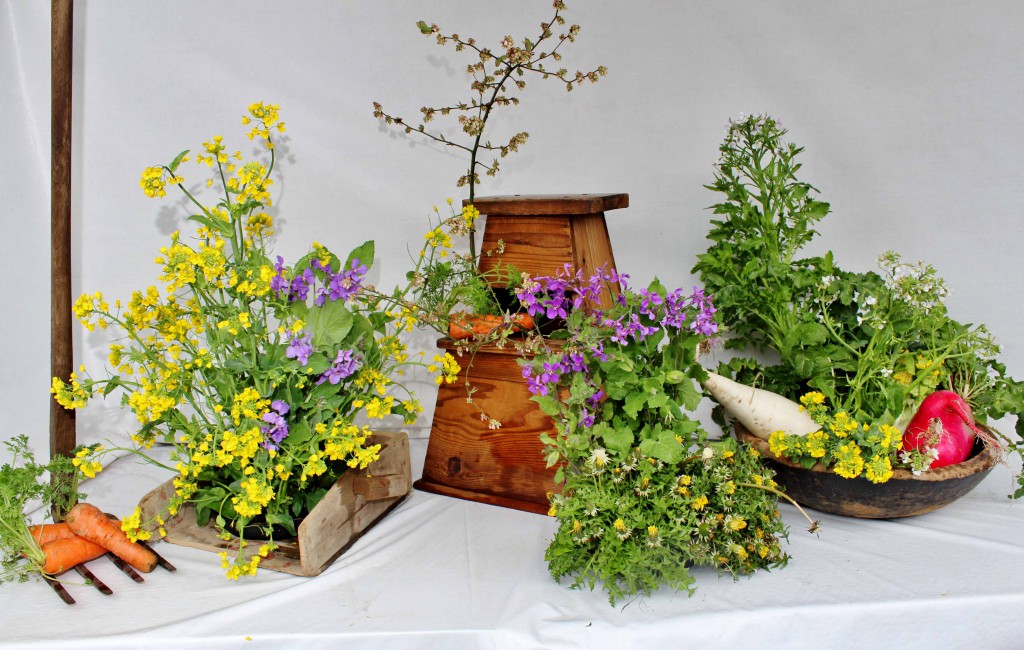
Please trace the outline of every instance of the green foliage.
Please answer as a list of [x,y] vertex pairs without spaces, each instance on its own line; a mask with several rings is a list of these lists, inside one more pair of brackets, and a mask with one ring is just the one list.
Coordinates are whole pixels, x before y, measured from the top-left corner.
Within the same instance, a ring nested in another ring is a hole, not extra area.
[[[720,372],[748,384],[756,384],[795,400],[812,390],[822,393],[836,412],[844,412],[857,421],[891,425],[909,418],[927,394],[942,387],[958,392],[970,403],[982,423],[1010,414],[1024,413],[1024,384],[1007,375],[1005,367],[997,361],[998,348],[984,326],[965,325],[950,318],[944,303],[947,287],[930,264],[904,262],[897,253],[885,252],[879,259],[880,272],[852,273],[836,267],[831,251],[821,257],[799,258],[802,248],[815,236],[814,226],[828,213],[828,204],[814,198],[815,188],[796,179],[802,149],[782,141],[785,133],[770,116],[752,116],[732,123],[722,145],[714,182],[706,187],[722,195],[708,238],[712,242],[693,268],[714,298],[722,324],[728,329],[727,349],[775,351],[780,362],[765,366],[750,358],[737,358],[721,365]],[[1024,451],[1020,438],[1002,437],[1018,453]]]
[[636,449],[620,455],[602,471],[578,472],[567,482],[565,492],[553,498],[553,510],[560,524],[546,554],[550,572],[557,579],[571,577],[573,588],[602,586],[613,605],[619,599],[665,587],[692,592],[696,589],[689,568],[707,565],[736,576],[760,569],[784,566],[788,559],[779,544],[786,533],[777,512],[777,495],[761,486],[772,486],[771,473],[762,466],[756,453],[730,438],[710,443],[675,463],[660,462]]

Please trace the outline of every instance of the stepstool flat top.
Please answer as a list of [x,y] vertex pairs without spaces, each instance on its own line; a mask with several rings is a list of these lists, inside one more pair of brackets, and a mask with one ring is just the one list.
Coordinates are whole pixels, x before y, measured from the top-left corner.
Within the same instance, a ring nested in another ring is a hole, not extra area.
[[[474,204],[481,214],[490,216],[565,215],[585,215],[599,213],[615,209],[628,207],[629,201],[628,194],[621,193],[613,194],[586,194],[508,195],[477,197]],[[463,205],[469,202],[464,200]]]

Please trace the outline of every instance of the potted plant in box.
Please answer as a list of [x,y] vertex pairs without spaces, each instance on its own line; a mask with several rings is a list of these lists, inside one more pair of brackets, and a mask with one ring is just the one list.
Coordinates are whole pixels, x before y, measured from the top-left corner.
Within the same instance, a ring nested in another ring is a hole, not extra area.
[[[264,209],[270,205],[275,157],[273,133],[284,131],[278,106],[261,102],[251,105],[242,123],[250,124],[249,138],[266,143],[267,159],[246,161],[217,135],[205,143],[193,161],[214,170],[212,203],[186,189],[180,167],[190,156],[183,151],[170,164],[146,168],[140,182],[147,197],[162,197],[175,185],[197,210],[188,218],[199,226],[191,242],[176,231],[157,259],[163,289],[151,286],[111,306],[101,293],[84,293],[73,306],[84,327],[118,330],[121,336],[110,345],[109,368],[105,377],[79,376],[53,379],[52,394],[66,408],[82,408],[91,397],[120,391],[122,403],[136,414],[141,428],[131,437],[143,453],[159,440],[170,441],[174,493],[168,504],[171,516],[187,505],[194,508],[198,525],[213,522],[226,538],[239,537],[238,552],[232,560],[223,554],[229,578],[251,574],[282,538],[296,535],[296,521],[314,509],[319,500],[346,471],[371,467],[382,448],[360,416],[374,421],[395,414],[412,423],[423,407],[397,379],[405,368],[425,363],[409,355],[398,333],[416,324],[415,312],[400,299],[407,287],[386,296],[367,285],[364,278],[374,258],[373,241],[364,243],[341,259],[317,242],[308,254],[290,264],[269,251],[274,222]],[[148,535],[138,511],[124,523],[132,535]],[[268,540],[256,551],[241,552],[255,533]]]

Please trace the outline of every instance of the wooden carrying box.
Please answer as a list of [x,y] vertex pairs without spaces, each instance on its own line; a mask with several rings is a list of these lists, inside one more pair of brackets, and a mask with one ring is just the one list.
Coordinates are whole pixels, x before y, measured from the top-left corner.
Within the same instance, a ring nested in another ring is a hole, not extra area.
[[[393,433],[376,433],[370,439],[370,444],[381,444],[378,460],[364,470],[350,470],[344,473],[298,527],[298,537],[290,540],[275,540],[278,548],[260,562],[259,567],[301,576],[314,576],[320,574],[353,543],[400,502],[411,490],[411,474],[408,435],[403,432]],[[166,520],[164,542],[215,552],[237,552],[238,539],[222,540],[212,522],[203,527],[196,525],[194,509],[189,504],[175,516]],[[150,491],[140,502],[143,522],[162,514],[174,492],[171,480]],[[249,542],[245,552],[250,556],[261,546],[258,542]]]
[[[554,468],[546,468],[540,433],[554,433],[554,422],[533,402],[518,362],[520,355],[511,344],[505,348],[487,346],[473,354],[456,358],[463,367],[457,382],[440,386],[422,476],[413,486],[424,491],[542,514],[549,511],[549,493],[555,491]],[[480,197],[474,204],[486,220],[483,238],[483,250],[497,249],[500,240],[504,253],[481,257],[480,270],[485,272],[506,263],[532,276],[555,276],[567,266],[589,278],[599,267],[616,268],[603,212],[628,206],[627,194],[581,194]],[[479,417],[481,409],[502,423],[500,429],[492,429]],[[454,353],[455,345],[450,339],[440,339],[438,348]],[[466,403],[466,381],[474,388],[473,404]],[[614,296],[605,294],[600,305],[587,306],[609,308]]]

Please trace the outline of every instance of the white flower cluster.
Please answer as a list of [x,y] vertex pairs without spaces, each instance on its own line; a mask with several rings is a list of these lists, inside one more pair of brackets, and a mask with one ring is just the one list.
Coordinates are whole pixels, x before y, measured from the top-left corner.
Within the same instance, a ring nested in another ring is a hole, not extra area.
[[879,265],[886,274],[886,285],[898,299],[927,311],[942,304],[949,293],[947,285],[938,275],[934,267],[921,261],[913,264],[903,262],[898,253],[887,251],[879,257]]

